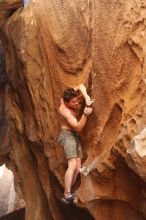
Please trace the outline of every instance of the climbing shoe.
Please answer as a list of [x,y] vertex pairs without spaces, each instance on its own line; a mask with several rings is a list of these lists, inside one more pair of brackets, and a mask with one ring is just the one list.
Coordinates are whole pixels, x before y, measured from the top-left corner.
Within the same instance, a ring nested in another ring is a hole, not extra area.
[[71,204],[73,200],[74,197],[72,193],[68,193],[67,195],[62,197],[62,202],[64,202],[66,204]]

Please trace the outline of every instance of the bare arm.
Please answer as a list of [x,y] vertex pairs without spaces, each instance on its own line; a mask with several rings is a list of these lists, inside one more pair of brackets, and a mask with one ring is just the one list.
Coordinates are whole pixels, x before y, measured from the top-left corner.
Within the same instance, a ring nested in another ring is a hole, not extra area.
[[84,84],[81,84],[74,88],[74,90],[78,91],[76,90],[80,90],[85,99],[86,99],[87,95],[88,96],[86,88]]
[[92,108],[88,107],[84,108],[86,109],[82,115],[79,121],[77,121],[77,120],[73,114],[67,109],[64,109],[66,110],[60,108],[59,110],[61,114],[67,121],[71,126],[74,129],[79,132],[81,132],[85,125],[88,115],[92,113]]
[[87,92],[86,88],[84,84],[80,84],[80,85],[74,88],[74,90],[80,90],[82,94],[85,99],[86,105],[90,106],[93,102],[90,97],[87,93]]
[[83,113],[79,121],[77,121],[77,120],[71,113],[67,115],[66,114],[66,119],[67,121],[76,131],[81,132],[85,125],[87,118],[88,117],[84,114]]

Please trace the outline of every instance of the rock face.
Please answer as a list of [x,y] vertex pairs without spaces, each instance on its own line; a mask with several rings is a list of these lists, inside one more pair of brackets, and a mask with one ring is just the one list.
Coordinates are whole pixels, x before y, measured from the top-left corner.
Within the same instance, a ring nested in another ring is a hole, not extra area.
[[21,0],[0,0],[0,29],[2,26],[8,18],[9,17],[10,17],[13,12],[17,9],[21,7],[23,5],[23,1]]
[[[1,37],[5,51],[8,82],[2,90],[3,113],[6,119],[0,127],[6,125],[5,136],[1,142],[0,154],[1,158],[1,163],[5,163],[14,173],[16,190],[19,195],[24,198],[26,205],[26,220],[63,220],[67,219],[130,220],[146,220],[146,149],[145,145],[146,109],[146,98],[145,94],[146,82],[146,0],[140,0],[124,2],[120,0],[85,1],[61,0],[39,1],[32,1],[25,8],[17,10],[7,21],[1,30]],[[87,87],[90,94],[95,100],[94,105],[94,112],[88,120],[86,127],[81,135],[84,155],[82,173],[75,199],[75,205],[69,208],[60,203],[63,190],[63,178],[66,168],[66,163],[64,159],[62,149],[57,143],[57,137],[60,127],[58,108],[62,92],[65,88],[75,86],[83,82]]]

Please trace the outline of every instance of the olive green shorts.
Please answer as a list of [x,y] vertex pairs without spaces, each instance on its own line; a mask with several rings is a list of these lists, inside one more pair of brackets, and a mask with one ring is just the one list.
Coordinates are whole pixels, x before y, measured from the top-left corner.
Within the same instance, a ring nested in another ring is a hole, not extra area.
[[82,159],[83,158],[82,149],[81,147],[79,134],[75,131],[66,129],[62,129],[58,137],[58,143],[62,146],[64,147],[65,158],[68,160],[68,159],[75,158],[77,157]]

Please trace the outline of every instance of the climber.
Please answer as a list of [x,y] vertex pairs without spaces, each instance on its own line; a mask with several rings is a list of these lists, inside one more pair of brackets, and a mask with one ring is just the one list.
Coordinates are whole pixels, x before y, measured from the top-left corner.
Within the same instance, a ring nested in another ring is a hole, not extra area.
[[[92,110],[93,110],[91,106],[93,102],[90,97],[87,93],[86,88],[83,84],[81,84],[75,88],[70,88],[65,90],[62,97],[61,102],[59,109],[59,113],[60,113],[62,119],[61,126],[61,131],[58,138],[58,143],[64,147],[64,152],[68,163],[68,167],[65,174],[64,181],[64,195],[61,200],[67,204],[71,203],[73,200],[73,194],[71,191],[71,189],[74,184],[75,183],[79,173],[79,169],[81,168],[81,160],[83,156],[81,147],[79,133],[81,132],[85,125],[86,121],[88,117],[92,112]],[[81,107],[80,101],[82,97],[85,99],[86,107],[85,107],[79,121],[78,118],[79,111]]]

